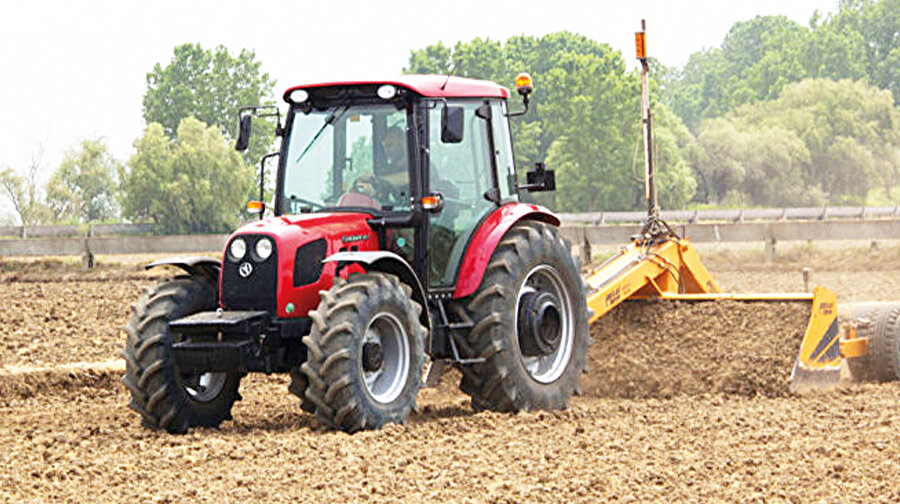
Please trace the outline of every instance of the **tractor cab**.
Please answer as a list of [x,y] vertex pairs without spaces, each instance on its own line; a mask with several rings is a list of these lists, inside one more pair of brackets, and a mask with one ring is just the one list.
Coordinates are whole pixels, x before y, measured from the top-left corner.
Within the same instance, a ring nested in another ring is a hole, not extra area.
[[507,112],[508,90],[496,84],[444,76],[409,76],[385,82],[330,83],[290,88],[283,97],[290,106],[284,130],[274,206],[276,216],[316,212],[359,212],[371,215],[371,225],[381,234],[383,249],[394,252],[410,263],[427,289],[451,289],[455,285],[465,246],[484,217],[504,204],[519,201]]

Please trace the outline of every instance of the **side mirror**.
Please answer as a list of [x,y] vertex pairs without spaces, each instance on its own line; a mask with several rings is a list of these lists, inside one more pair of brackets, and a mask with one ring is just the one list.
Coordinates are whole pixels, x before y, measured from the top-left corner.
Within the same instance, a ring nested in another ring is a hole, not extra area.
[[250,114],[240,115],[238,134],[235,143],[235,149],[238,151],[244,151],[248,149],[252,123],[251,125],[252,118]]
[[530,192],[555,191],[555,172],[552,170],[546,170],[544,163],[535,163],[535,169],[526,173],[526,184],[518,186],[520,190],[524,189]]
[[441,139],[442,143],[459,143],[463,141],[464,119],[464,108],[460,106],[444,106],[442,111],[441,134]]

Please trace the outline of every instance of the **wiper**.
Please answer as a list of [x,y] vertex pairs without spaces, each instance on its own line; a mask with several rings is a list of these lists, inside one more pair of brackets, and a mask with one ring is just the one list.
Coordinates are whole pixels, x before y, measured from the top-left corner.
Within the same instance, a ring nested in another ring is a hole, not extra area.
[[292,194],[288,197],[291,202],[297,202],[306,204],[314,208],[316,207],[321,208],[327,208],[324,204],[303,198],[297,196]]
[[349,106],[350,105],[346,102],[341,105],[326,118],[323,124],[298,157],[295,162],[299,163],[309,150],[322,134],[327,126],[334,124],[335,121],[345,113]]

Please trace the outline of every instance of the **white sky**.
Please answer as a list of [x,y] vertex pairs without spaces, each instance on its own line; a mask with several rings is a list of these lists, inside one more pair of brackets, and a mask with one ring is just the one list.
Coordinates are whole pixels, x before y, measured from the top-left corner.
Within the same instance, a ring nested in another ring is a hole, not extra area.
[[[836,10],[837,0],[647,0],[643,1],[573,0],[512,0],[500,3],[489,0],[396,0],[389,2],[373,0],[214,1],[158,0],[138,2],[130,0],[0,0],[0,167],[24,168],[39,142],[45,144],[45,179],[58,165],[65,150],[86,138],[104,137],[114,155],[124,161],[132,154],[132,143],[143,131],[142,104],[146,75],[156,63],[168,64],[176,45],[197,41],[206,49],[222,44],[234,53],[243,48],[253,49],[264,70],[277,80],[275,96],[291,85],[335,78],[384,76],[400,73],[411,51],[442,40],[447,45],[479,37],[502,41],[517,34],[538,35],[564,30],[582,34],[622,51],[628,61],[633,59],[633,34],[644,17],[648,23],[648,53],[668,65],[683,65],[692,52],[720,44],[732,23],[759,15],[783,14],[805,25],[814,11],[829,12]],[[0,200],[0,212],[9,205]]]

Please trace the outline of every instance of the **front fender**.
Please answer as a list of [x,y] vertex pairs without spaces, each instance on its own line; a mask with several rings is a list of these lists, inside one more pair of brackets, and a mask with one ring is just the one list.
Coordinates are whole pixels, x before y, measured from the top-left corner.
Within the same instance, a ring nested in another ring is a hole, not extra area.
[[537,220],[556,226],[560,225],[559,219],[549,210],[539,205],[518,203],[509,203],[494,211],[481,225],[473,237],[469,245],[460,268],[457,282],[453,297],[460,298],[471,295],[480,285],[490,258],[500,241],[513,225],[522,220]]
[[181,256],[162,259],[155,261],[144,266],[144,270],[148,270],[157,267],[167,265],[178,267],[185,271],[191,275],[198,275],[208,279],[214,284],[218,284],[218,280],[221,266],[219,261],[208,257],[194,256]]
[[366,265],[366,269],[395,275],[412,288],[412,299],[420,304],[422,308],[422,313],[419,321],[430,331],[432,326],[424,289],[413,269],[401,256],[389,251],[356,251],[354,252],[338,252],[324,259],[323,263],[333,262],[342,263],[361,263]]

